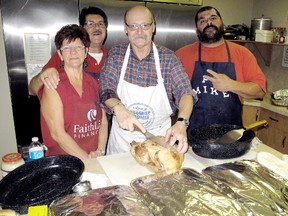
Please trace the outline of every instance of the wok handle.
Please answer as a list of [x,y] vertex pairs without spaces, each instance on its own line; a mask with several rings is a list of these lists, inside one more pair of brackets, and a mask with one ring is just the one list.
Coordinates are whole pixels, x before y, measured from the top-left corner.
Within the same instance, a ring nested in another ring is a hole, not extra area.
[[268,124],[269,123],[265,120],[261,120],[256,122],[255,122],[245,127],[246,130],[250,130],[264,125],[265,128]]

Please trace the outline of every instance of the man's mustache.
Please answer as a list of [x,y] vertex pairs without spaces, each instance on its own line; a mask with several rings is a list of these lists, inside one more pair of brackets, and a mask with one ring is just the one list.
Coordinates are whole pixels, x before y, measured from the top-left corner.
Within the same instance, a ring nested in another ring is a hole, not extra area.
[[218,27],[212,24],[207,26],[203,29],[203,31],[204,33],[207,29],[212,27],[213,28],[218,31],[219,30]]
[[93,34],[102,34],[102,31],[100,30],[97,30],[93,31]]

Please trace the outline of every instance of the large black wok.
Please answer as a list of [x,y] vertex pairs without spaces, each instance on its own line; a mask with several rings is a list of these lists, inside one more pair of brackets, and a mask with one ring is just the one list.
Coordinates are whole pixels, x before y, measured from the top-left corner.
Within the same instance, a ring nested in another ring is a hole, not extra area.
[[227,124],[223,125],[217,124],[205,126],[192,129],[188,135],[189,139],[189,143],[191,146],[194,153],[202,157],[216,159],[225,159],[238,157],[244,154],[249,150],[251,146],[251,142],[255,135],[254,131],[250,130],[246,130],[243,135],[240,139],[233,143],[223,143],[217,142],[218,137],[219,138],[229,131],[234,129],[238,129],[243,128],[242,126],[232,125]]
[[73,186],[79,182],[84,169],[84,165],[82,161],[76,157],[68,155],[58,155],[56,156],[50,156],[26,163],[11,172],[0,181],[0,204],[2,208],[7,208],[12,209],[22,214],[27,214],[29,206],[38,205],[48,205],[56,198],[70,193]]

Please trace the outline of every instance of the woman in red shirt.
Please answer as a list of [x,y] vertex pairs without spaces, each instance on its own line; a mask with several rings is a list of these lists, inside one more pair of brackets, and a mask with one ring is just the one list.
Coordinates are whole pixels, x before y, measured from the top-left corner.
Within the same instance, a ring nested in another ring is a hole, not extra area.
[[98,103],[99,99],[98,94],[98,80],[83,72],[83,63],[87,55],[88,49],[90,42],[89,36],[83,28],[77,25],[67,25],[60,29],[55,36],[55,44],[59,55],[64,64],[62,70],[59,74],[60,80],[56,90],[49,89],[45,86],[40,90],[38,95],[41,103],[41,129],[44,142],[48,148],[46,155],[68,154],[73,155],[81,159],[85,159],[102,155],[106,147],[107,135],[107,121],[105,111],[103,111]]

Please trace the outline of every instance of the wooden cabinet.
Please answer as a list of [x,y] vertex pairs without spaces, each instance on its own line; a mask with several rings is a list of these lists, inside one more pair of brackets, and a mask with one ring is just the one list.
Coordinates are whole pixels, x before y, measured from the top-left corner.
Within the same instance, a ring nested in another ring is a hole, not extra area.
[[258,128],[255,132],[257,136],[263,143],[280,152],[284,154],[288,154],[288,117],[269,110],[267,109],[255,106],[243,105],[243,110],[242,115],[243,125],[244,127],[256,121],[262,120],[266,120],[269,126],[265,127]]
[[266,120],[268,122],[268,126],[264,128],[259,128],[255,131],[257,136],[263,143],[280,152],[288,155],[288,117],[260,107],[244,105],[243,108],[242,118],[244,127],[256,121],[262,120]]
[[263,108],[261,108],[260,116],[259,120],[260,120],[264,119],[268,121],[268,127],[262,129],[257,132],[257,135],[260,140],[265,144],[281,152],[281,153],[288,154],[288,117],[282,115]]
[[242,117],[243,125],[244,127],[250,124],[254,123],[254,122],[259,120],[260,113],[260,109],[262,108],[255,106],[248,106],[244,105],[243,108]]

